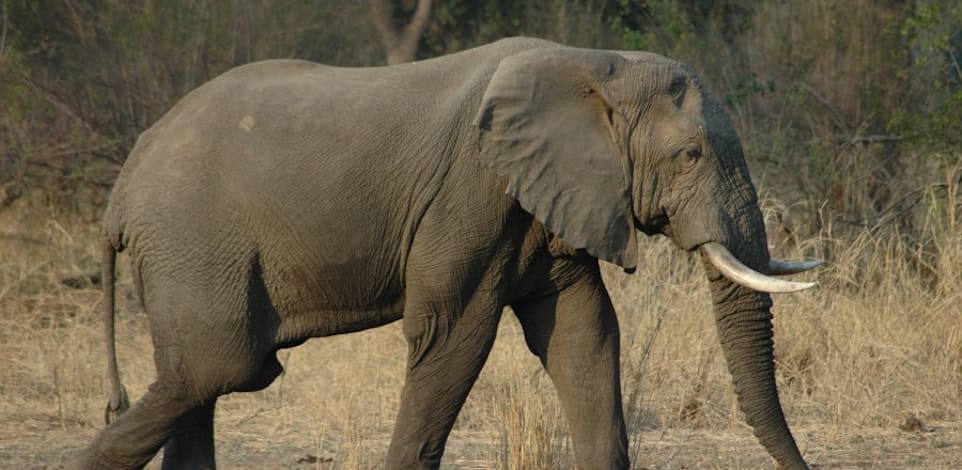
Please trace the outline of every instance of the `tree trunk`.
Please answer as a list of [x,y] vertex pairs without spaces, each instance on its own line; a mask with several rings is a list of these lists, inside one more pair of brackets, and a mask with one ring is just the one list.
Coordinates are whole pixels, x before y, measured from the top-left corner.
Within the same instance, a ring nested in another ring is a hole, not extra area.
[[399,64],[413,61],[416,57],[420,40],[431,19],[432,0],[418,0],[416,8],[409,22],[405,25],[399,25],[394,22],[395,3],[390,0],[370,0],[375,24],[386,53],[387,64]]

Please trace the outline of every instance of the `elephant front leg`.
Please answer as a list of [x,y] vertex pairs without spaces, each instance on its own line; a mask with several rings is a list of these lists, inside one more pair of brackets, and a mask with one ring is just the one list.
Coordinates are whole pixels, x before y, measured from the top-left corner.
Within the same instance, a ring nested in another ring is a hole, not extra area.
[[571,430],[578,467],[582,469],[628,469],[627,442],[621,399],[619,363],[619,329],[612,305],[599,274],[594,274],[554,295],[514,304],[513,308],[523,328],[526,342],[531,351],[539,357],[555,387]]
[[409,301],[403,320],[403,331],[409,343],[408,371],[400,403],[400,409],[390,447],[385,468],[396,469],[435,469],[439,467],[445,443],[457,416],[489,353],[496,335],[497,326],[503,306],[488,295],[476,291],[466,307],[460,306],[460,295],[451,296],[445,300],[433,300],[425,302]]

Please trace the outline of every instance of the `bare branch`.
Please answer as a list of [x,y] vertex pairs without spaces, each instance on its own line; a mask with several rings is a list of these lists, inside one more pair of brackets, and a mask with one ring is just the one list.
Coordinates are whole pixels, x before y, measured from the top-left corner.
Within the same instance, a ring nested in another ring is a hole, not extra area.
[[[65,146],[66,148],[41,155],[39,155],[28,157],[28,163],[39,160],[48,160],[66,156],[71,156],[86,153],[95,153],[106,149],[111,148],[123,143],[123,139],[116,139],[107,142],[92,146],[72,148]],[[108,158],[109,161],[122,164],[122,163]]]
[[906,137],[897,135],[870,135],[866,136],[852,136],[846,143],[851,145],[862,144],[868,145],[878,143],[899,142],[906,139]]
[[0,65],[2,65],[7,54],[6,44],[7,32],[8,19],[7,14],[7,5],[5,1],[2,6],[2,28],[0,28]]
[[949,56],[952,62],[952,64],[957,75],[958,80],[962,83],[962,68],[957,60],[955,51],[950,51]]
[[386,52],[386,56],[388,64],[398,64],[413,61],[416,56],[421,37],[430,22],[433,3],[432,0],[419,0],[410,21],[400,29],[393,21],[394,6],[392,0],[370,0],[371,6],[375,24]]
[[842,112],[837,108],[828,100],[806,83],[801,81],[793,83],[792,87],[796,87],[805,91],[815,98],[815,99],[833,114],[835,118],[835,122],[836,126],[847,132],[849,131],[849,127],[846,122],[846,119]]
[[421,36],[426,29],[431,18],[432,4],[433,4],[432,0],[419,0],[414,14],[410,22],[405,28],[405,36],[413,37],[419,40]]
[[370,0],[370,4],[372,9],[372,15],[374,19],[376,28],[381,37],[382,42],[386,48],[390,48],[391,45],[397,42],[398,38],[398,32],[394,25],[392,20],[393,12],[393,6],[391,0]]

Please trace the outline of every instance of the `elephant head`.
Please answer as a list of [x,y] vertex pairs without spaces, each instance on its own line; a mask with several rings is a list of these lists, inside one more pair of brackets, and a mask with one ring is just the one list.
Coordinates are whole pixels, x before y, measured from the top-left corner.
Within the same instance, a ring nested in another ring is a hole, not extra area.
[[665,234],[682,250],[701,251],[714,302],[718,332],[740,405],[757,437],[782,466],[807,469],[782,414],[775,384],[769,292],[789,292],[812,284],[783,281],[766,275],[798,272],[818,264],[774,261],[769,258],[765,228],[739,139],[721,105],[707,93],[690,67],[651,53],[598,51],[568,48],[533,49],[503,59],[488,84],[475,122],[482,130],[480,158],[485,166],[508,180],[507,192],[567,244],[632,271],[636,263],[636,229],[650,235]]

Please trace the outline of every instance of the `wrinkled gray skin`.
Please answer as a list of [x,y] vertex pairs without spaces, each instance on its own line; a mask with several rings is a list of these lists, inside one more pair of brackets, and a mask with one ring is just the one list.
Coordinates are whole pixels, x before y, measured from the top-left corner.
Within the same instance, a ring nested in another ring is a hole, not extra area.
[[[764,226],[737,135],[717,102],[707,95],[690,67],[653,54],[575,49],[539,40],[516,38],[433,60],[382,68],[337,68],[288,59],[240,66],[192,92],[140,138],[123,169],[104,217],[107,269],[113,271],[113,250],[129,250],[137,288],[150,317],[158,379],[132,408],[103,430],[83,454],[82,468],[141,467],[165,445],[164,469],[214,467],[213,412],[218,395],[266,388],[282,371],[275,352],[311,338],[361,330],[400,320],[409,345],[407,375],[386,468],[437,468],[453,423],[492,346],[503,307],[513,306],[531,351],[539,357],[555,385],[570,425],[578,465],[584,469],[628,468],[620,386],[618,323],[599,271],[599,257],[631,270],[635,264],[635,231],[666,234],[684,251],[710,241],[723,244],[747,265],[764,273],[769,259]],[[742,410],[764,447],[784,468],[807,468],[784,420],[774,382],[770,297],[733,284],[705,262],[720,338]]]

